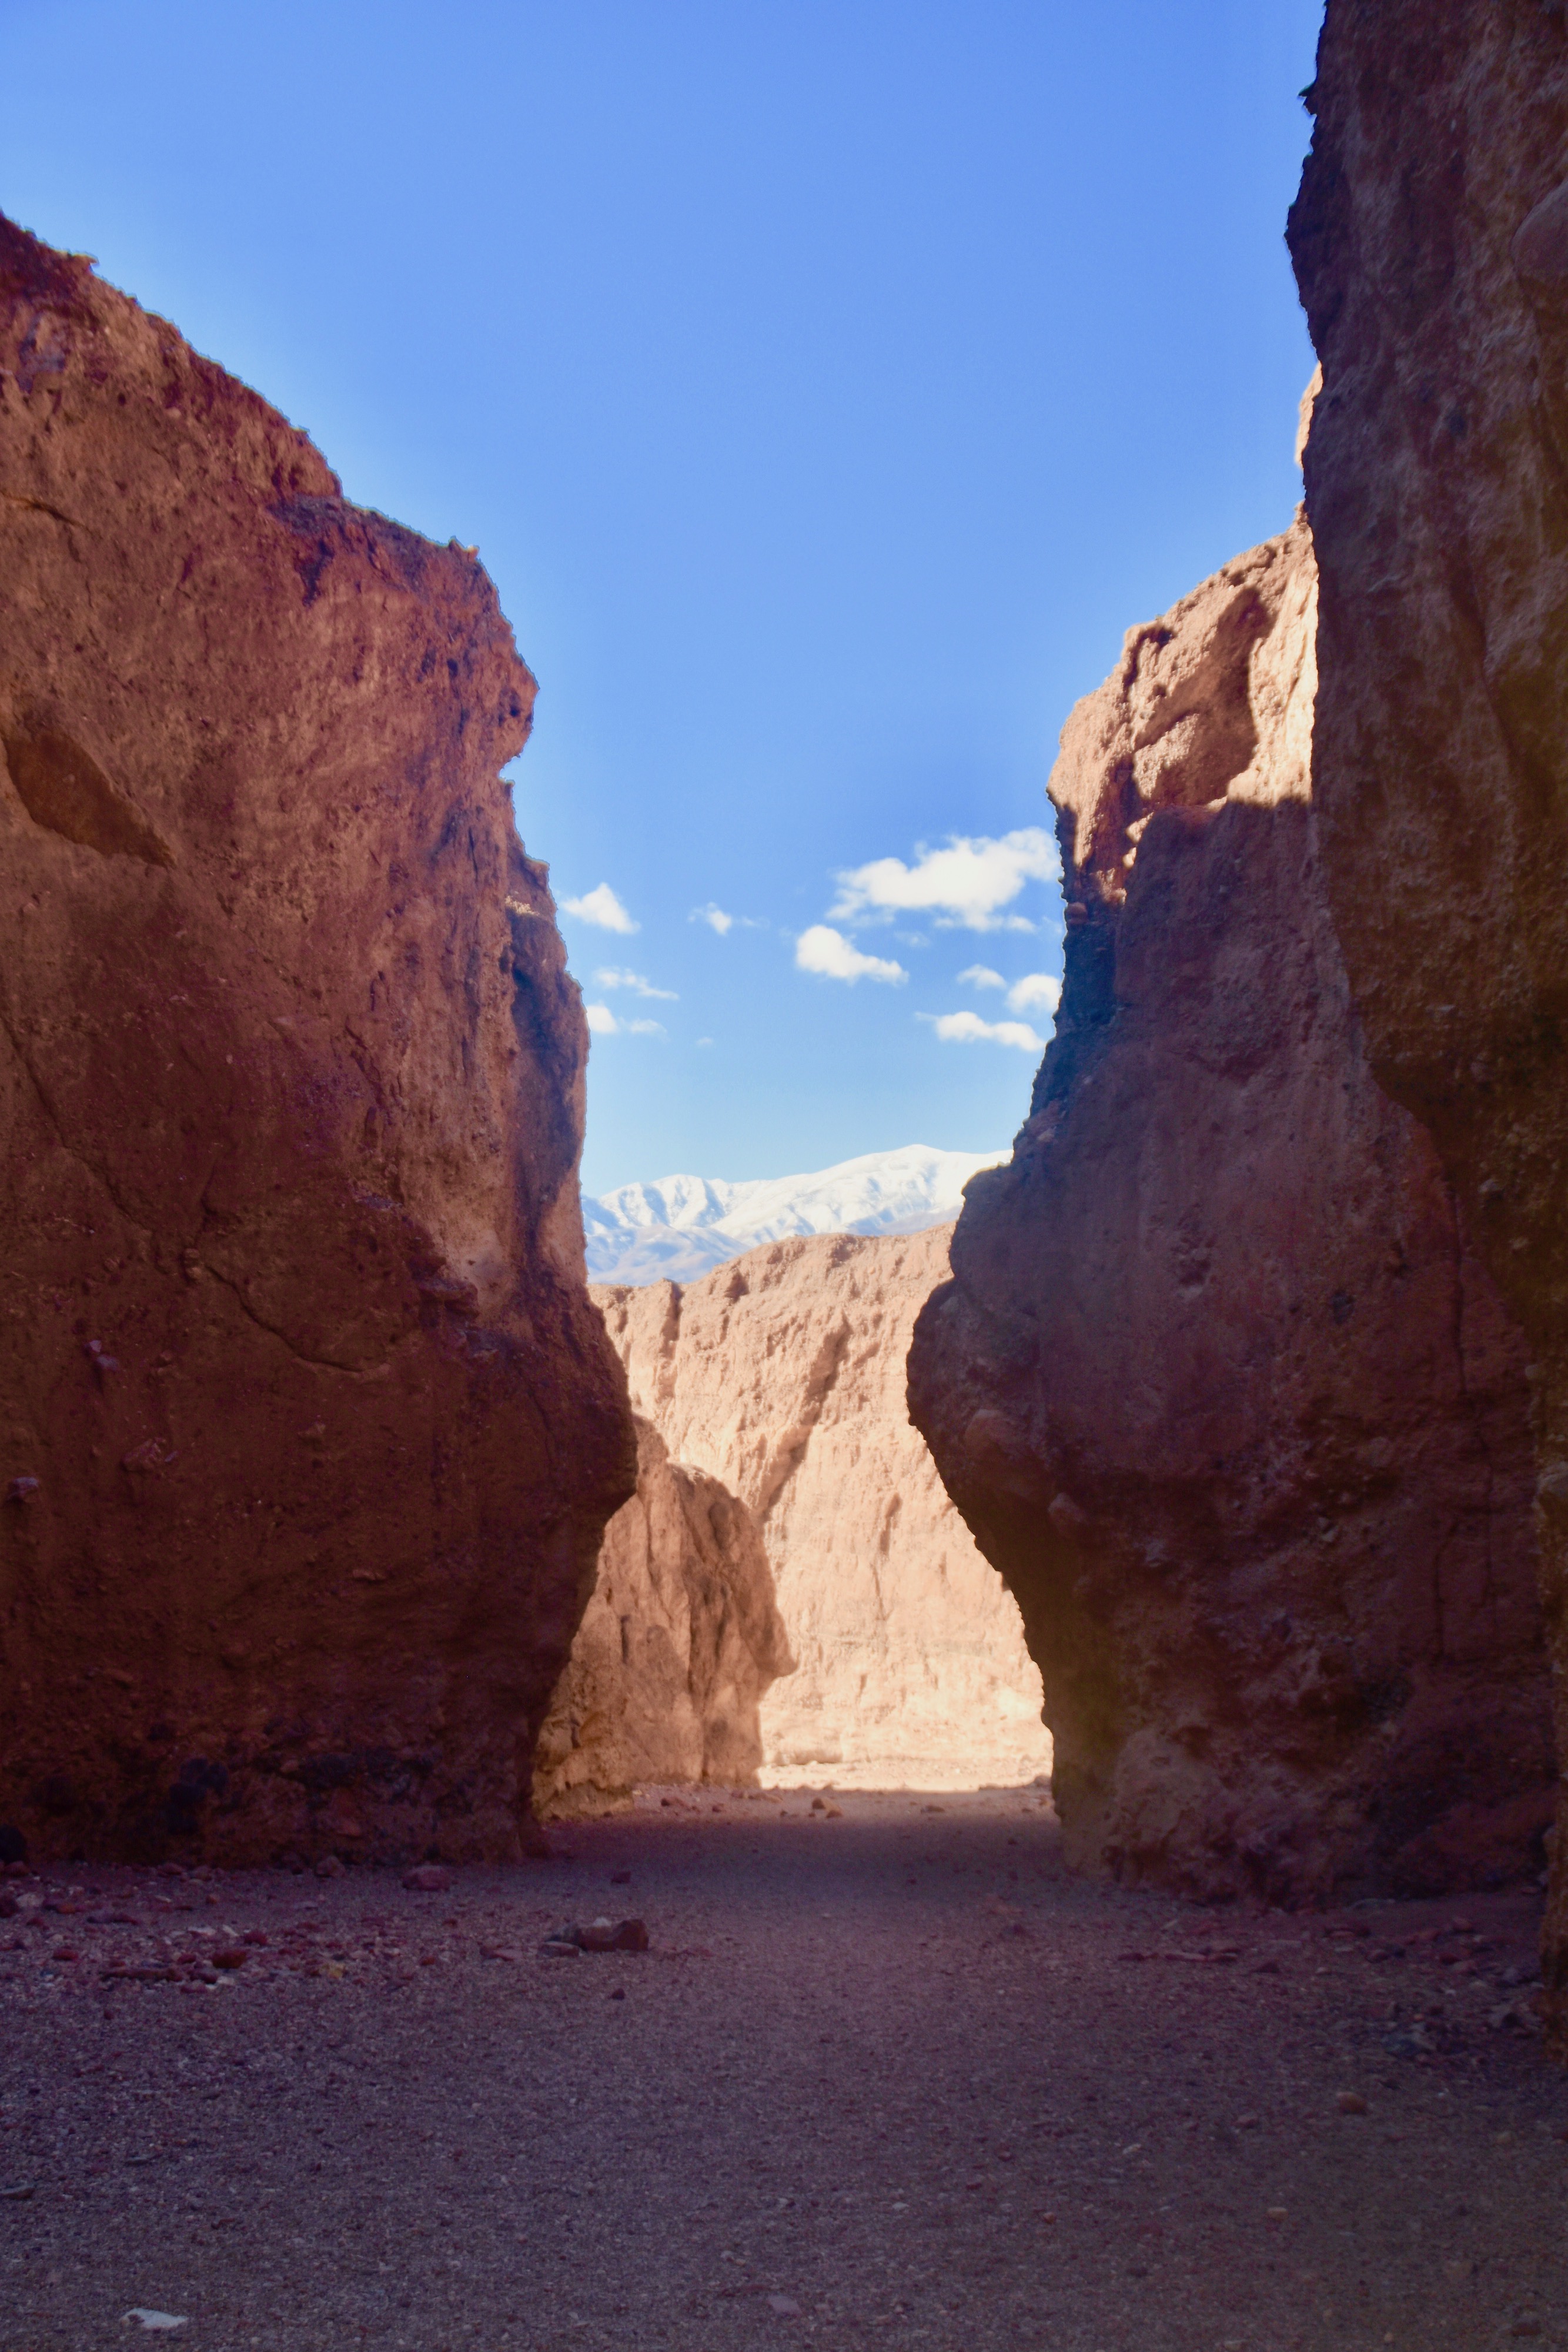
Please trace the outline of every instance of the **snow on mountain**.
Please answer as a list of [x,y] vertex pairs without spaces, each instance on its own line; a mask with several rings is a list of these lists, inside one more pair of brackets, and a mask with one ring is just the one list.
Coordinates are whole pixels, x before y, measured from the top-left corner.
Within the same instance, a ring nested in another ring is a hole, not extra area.
[[795,1234],[845,1232],[872,1234],[915,1232],[957,1216],[963,1185],[974,1172],[1008,1158],[1007,1150],[977,1154],[938,1150],[916,1145],[853,1159],[816,1173],[735,1182],[683,1175],[628,1184],[583,1203],[589,1273],[594,1282],[642,1285],[664,1277],[685,1284],[765,1241]]

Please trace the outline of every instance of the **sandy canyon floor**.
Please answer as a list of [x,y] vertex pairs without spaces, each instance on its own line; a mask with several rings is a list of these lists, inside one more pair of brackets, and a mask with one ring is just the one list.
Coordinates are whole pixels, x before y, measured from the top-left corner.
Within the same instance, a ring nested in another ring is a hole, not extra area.
[[[1082,1885],[1061,1869],[1054,1818],[1033,1792],[937,1798],[845,1796],[839,1819],[810,1814],[808,1795],[668,1804],[557,1834],[572,1861],[455,1874],[445,1892],[411,1894],[392,1872],[193,1878],[79,1866],[13,1886],[47,1901],[0,1925],[0,2344],[8,2352],[80,2352],[143,2339],[133,2308],[183,2318],[171,2339],[202,2352],[671,2347],[671,2352],[916,2346],[924,2352],[1283,2352],[1283,2347],[1568,2346],[1568,2088],[1509,2011],[1529,2000],[1536,1919],[1521,1896],[1365,1907],[1312,1917],[1192,1909]],[[650,1952],[540,1958],[551,1925],[627,1913],[648,1922]]]

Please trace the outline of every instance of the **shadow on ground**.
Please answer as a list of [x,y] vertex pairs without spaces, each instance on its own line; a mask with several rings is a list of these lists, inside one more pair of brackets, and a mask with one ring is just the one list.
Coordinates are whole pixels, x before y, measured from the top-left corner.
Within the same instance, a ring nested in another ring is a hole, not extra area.
[[[1051,1809],[1032,1790],[934,1798],[839,1796],[840,1816],[811,1812],[807,1793],[674,1803],[557,1833],[572,1861],[457,1873],[445,1891],[411,1893],[393,1873],[354,1869],[331,1881],[267,1873],[184,1881],[80,1866],[17,1889],[49,1900],[1,1927],[0,2344],[9,2352],[82,2352],[141,2339],[132,2307],[184,2318],[172,2339],[203,2352],[660,2347],[681,2352],[909,2344],[927,2352],[1270,2352],[1568,2343],[1562,2217],[1568,2093],[1530,2030],[1536,1904],[1521,1895],[1298,1916],[1195,1910],[1083,1885],[1062,1873]],[[542,1959],[537,1948],[554,1923],[643,1916],[653,1950]]]

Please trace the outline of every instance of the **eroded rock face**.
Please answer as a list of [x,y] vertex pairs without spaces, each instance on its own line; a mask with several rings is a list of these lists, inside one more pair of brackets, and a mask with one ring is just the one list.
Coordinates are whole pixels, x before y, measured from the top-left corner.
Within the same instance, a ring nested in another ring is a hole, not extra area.
[[758,1706],[770,1684],[792,1666],[761,1534],[750,1510],[715,1476],[673,1461],[653,1425],[638,1417],[638,1488],[604,1531],[594,1589],[538,1741],[534,1784],[536,1806],[543,1816],[597,1813],[628,1801],[638,1784],[692,1782],[752,1787],[763,1755]]
[[[1330,1],[1312,100],[1318,121],[1290,238],[1324,380],[1306,457],[1307,496],[1322,570],[1322,677],[1314,775],[1331,898],[1373,1064],[1384,1086],[1429,1126],[1494,1277],[1528,1337],[1539,1411],[1541,1536],[1547,1610],[1561,1682],[1568,1494],[1568,32],[1563,6],[1523,0],[1443,0],[1416,21],[1387,0]],[[1559,1860],[1548,1925],[1546,1979],[1561,2045],[1568,2001],[1568,1889]]]
[[1040,1724],[1040,1677],[1026,1652],[1017,1610],[950,1504],[905,1406],[904,1368],[915,1314],[946,1270],[950,1226],[904,1237],[815,1236],[766,1244],[682,1290],[669,1282],[593,1290],[627,1370],[634,1407],[655,1423],[674,1454],[710,1469],[747,1501],[761,1528],[795,1668],[763,1695],[760,1714],[766,1764],[771,1773],[862,1785],[965,1785],[1024,1781],[1050,1766],[1051,1745]]
[[264,1860],[277,1852],[505,1857],[527,1836],[530,1748],[589,1588],[602,1524],[632,1487],[632,1436],[622,1377],[586,1294],[576,1181],[587,1036],[540,868],[522,856],[498,768],[526,740],[534,688],[478,563],[348,505],[318,453],[264,403],[72,259],[0,223],[0,1191],[7,1272],[0,1408],[0,1811],[42,1852]]
[[1551,1778],[1545,1684],[1533,1578],[1527,1408],[1519,1343],[1464,1233],[1427,1134],[1379,1090],[1365,1060],[1320,875],[1310,782],[1315,573],[1301,524],[1226,567],[1157,624],[1130,632],[1118,672],[1071,715],[1053,779],[1070,896],[1064,1003],[1010,1166],[972,1181],[953,1244],[954,1281],[923,1312],[910,1361],[910,1401],[957,1506],[1019,1600],[1057,1742],[1055,1785],[1070,1849],[1080,1864],[1208,1895],[1249,1889],[1292,1901],[1337,1888],[1427,1888],[1491,1882],[1535,1865]]

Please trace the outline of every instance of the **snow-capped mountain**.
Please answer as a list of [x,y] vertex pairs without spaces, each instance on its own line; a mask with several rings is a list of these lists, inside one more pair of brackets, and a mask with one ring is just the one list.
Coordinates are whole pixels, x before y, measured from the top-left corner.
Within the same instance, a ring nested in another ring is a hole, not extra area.
[[736,1182],[683,1175],[626,1185],[583,1202],[589,1273],[593,1281],[642,1285],[664,1277],[685,1284],[765,1241],[797,1234],[849,1232],[870,1234],[915,1232],[957,1216],[963,1185],[974,1172],[1008,1158],[1007,1150],[973,1154],[913,1146],[853,1159],[816,1173]]

